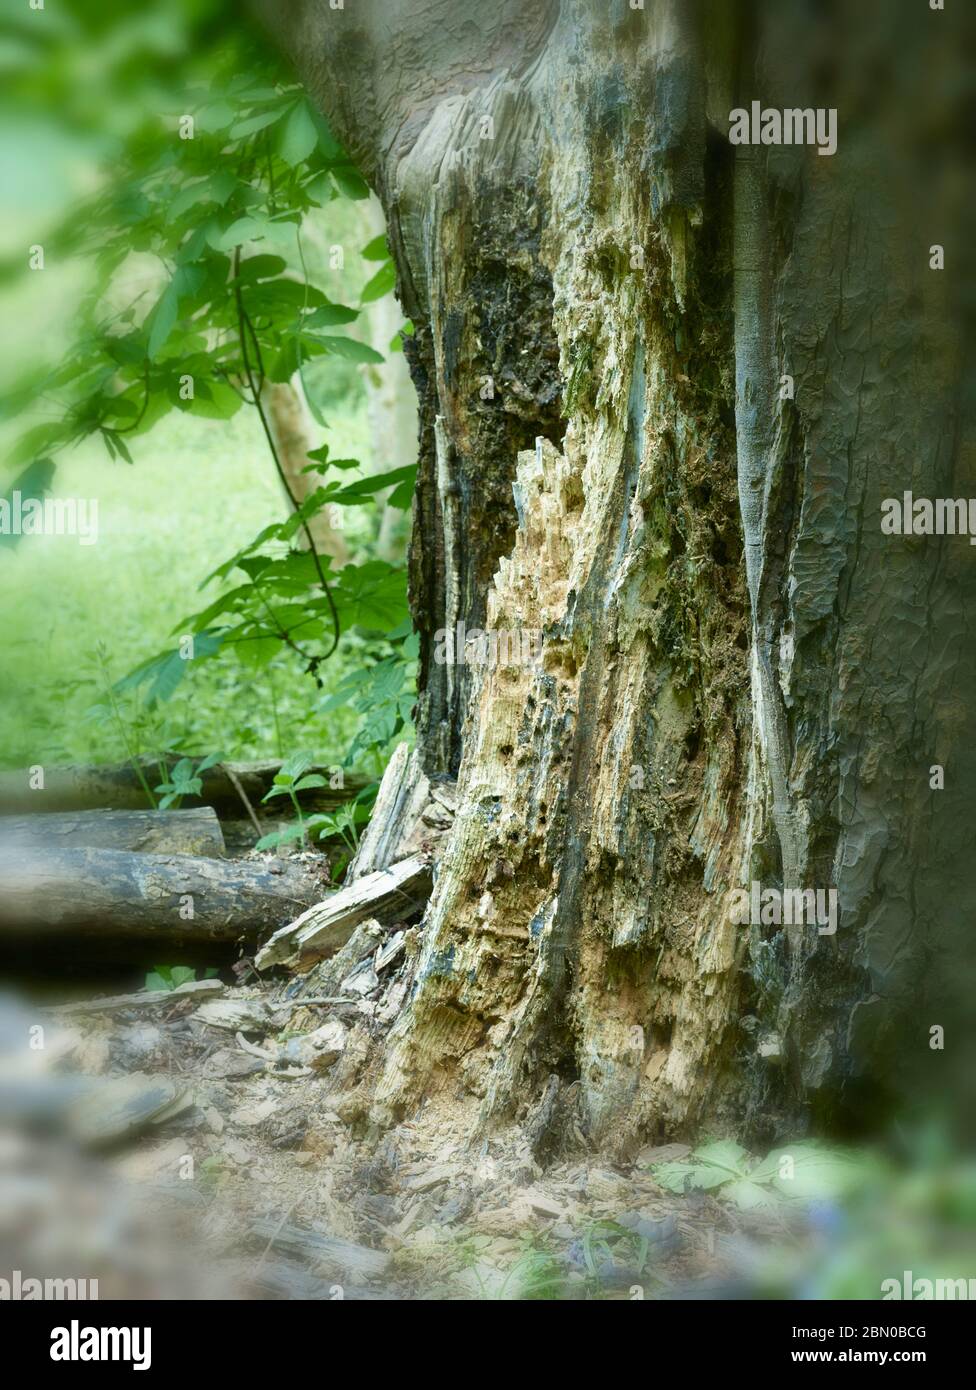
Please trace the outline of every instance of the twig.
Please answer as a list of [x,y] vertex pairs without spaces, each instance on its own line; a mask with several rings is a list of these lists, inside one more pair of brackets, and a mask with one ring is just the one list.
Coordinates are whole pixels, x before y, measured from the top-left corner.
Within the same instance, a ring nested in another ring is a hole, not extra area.
[[220,764],[243,804],[259,839],[263,836],[263,829],[251,803],[238,777],[227,764]]

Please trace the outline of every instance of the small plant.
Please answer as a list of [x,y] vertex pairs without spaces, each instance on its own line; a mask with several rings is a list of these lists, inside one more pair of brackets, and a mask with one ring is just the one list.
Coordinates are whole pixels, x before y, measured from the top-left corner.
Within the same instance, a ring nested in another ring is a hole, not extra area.
[[185,796],[198,796],[202,791],[202,773],[223,760],[223,754],[211,754],[195,764],[191,758],[183,757],[174,765],[168,776],[154,790],[160,797],[158,804],[159,809],[179,808]]
[[612,1264],[625,1264],[642,1274],[647,1266],[650,1244],[648,1239],[611,1220],[600,1220],[585,1230],[582,1237],[582,1255],[589,1279],[599,1283],[600,1270],[608,1261]]
[[151,807],[156,810],[156,802],[138,757],[138,731],[133,722],[126,719],[119,697],[118,684],[111,681],[107,646],[100,639],[95,645],[93,656],[96,673],[96,683],[102,687],[103,700],[89,708],[86,717],[89,721],[107,721],[115,727],[127,760],[133,769]]
[[483,1274],[480,1265],[480,1242],[477,1238],[466,1243],[464,1250],[464,1264],[470,1271],[477,1288],[476,1298],[487,1301],[548,1301],[561,1298],[565,1285],[565,1273],[550,1250],[538,1243],[532,1235],[523,1234],[520,1238],[521,1254],[506,1271],[496,1270]]
[[700,1147],[683,1160],[659,1164],[652,1167],[653,1176],[660,1186],[671,1192],[683,1193],[690,1189],[711,1190],[735,1202],[740,1208],[773,1207],[783,1200],[821,1200],[846,1194],[862,1183],[871,1170],[863,1157],[807,1141],[782,1146],[772,1151],[761,1161],[754,1160],[743,1147],[731,1140],[722,1140]]
[[200,1185],[207,1189],[216,1189],[219,1185],[221,1180],[229,1170],[226,1158],[219,1154],[212,1154],[200,1164]]
[[301,752],[292,755],[282,763],[280,770],[274,777],[272,787],[265,796],[262,804],[281,796],[288,796],[295,810],[297,821],[295,825],[262,837],[256,847],[260,849],[272,848],[288,840],[299,838],[304,845],[307,841],[308,824],[303,816],[297,793],[301,791],[326,786],[328,782],[321,775],[307,772],[314,762],[312,754]]
[[[291,797],[299,819],[293,824],[261,837],[255,848],[270,849],[297,839],[306,844],[314,837],[320,840],[340,840],[345,849],[332,859],[330,868],[333,879],[338,879],[346,865],[358,848],[361,827],[368,822],[372,803],[377,789],[374,783],[359,792],[357,796],[331,812],[318,812],[303,818],[295,796]],[[290,787],[283,784],[279,794],[298,791],[309,787],[326,784],[324,779],[314,774],[308,777],[299,777]],[[276,793],[273,787],[264,800]]]
[[[196,980],[197,974],[195,968],[179,965],[169,966],[155,965],[145,978],[145,989],[151,991],[171,991],[186,983]],[[200,978],[205,979],[216,978],[218,971],[214,968],[208,968]]]

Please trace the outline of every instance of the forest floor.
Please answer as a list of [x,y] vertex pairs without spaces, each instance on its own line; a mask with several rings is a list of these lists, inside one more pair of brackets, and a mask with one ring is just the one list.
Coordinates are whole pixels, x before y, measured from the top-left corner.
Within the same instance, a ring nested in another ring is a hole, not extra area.
[[[87,1004],[55,1014],[34,1070],[30,1123],[0,1134],[0,1185],[13,1205],[0,1213],[0,1247],[14,1237],[13,1266],[40,1274],[44,1262],[100,1280],[100,1296],[332,1299],[653,1299],[757,1296],[786,1254],[808,1248],[812,1236],[802,1219],[779,1210],[744,1211],[701,1190],[677,1196],[654,1181],[653,1165],[687,1155],[684,1145],[649,1147],[627,1166],[610,1165],[585,1148],[542,1165],[518,1129],[473,1144],[462,1122],[445,1132],[442,1111],[377,1135],[365,1124],[359,1084],[410,971],[409,952],[384,982],[368,977],[339,1002],[304,1004],[286,997],[294,983],[253,978],[238,987],[196,987],[153,1005]],[[307,1043],[324,1026],[340,1039],[327,1056]]]

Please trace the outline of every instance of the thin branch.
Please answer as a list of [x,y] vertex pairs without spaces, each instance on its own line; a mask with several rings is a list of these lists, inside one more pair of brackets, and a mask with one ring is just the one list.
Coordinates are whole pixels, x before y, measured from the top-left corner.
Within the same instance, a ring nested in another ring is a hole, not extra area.
[[[293,492],[280,460],[274,439],[260,397],[260,388],[256,387],[246,339],[249,332],[254,346],[262,389],[266,378],[259,342],[244,305],[239,281],[240,247],[235,250],[234,270],[235,274],[235,296],[238,313],[239,336],[246,379],[281,483],[295,511],[300,512],[300,505]],[[339,616],[308,524],[303,516],[301,522],[320,584],[329,604],[333,623],[333,643],[323,657],[310,659],[312,673],[320,661],[330,658],[338,646],[340,634]]]
[[115,434],[123,434],[133,432],[142,423],[148,408],[150,397],[150,388],[149,381],[150,373],[148,357],[145,364],[144,379],[144,397],[142,407],[137,417],[130,425],[123,427],[114,427],[112,431]]

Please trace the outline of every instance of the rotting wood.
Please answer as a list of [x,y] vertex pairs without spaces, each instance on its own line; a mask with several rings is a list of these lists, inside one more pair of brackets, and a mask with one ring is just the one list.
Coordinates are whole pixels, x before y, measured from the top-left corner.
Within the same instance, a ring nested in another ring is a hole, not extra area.
[[195,1000],[214,998],[222,993],[226,987],[219,979],[189,981],[171,990],[142,991],[138,992],[77,1001],[52,1007],[47,1011],[58,1017],[65,1017],[151,1008],[181,1001],[189,997]]
[[147,853],[184,853],[216,858],[224,853],[225,845],[220,823],[212,807],[202,806],[183,810],[89,810],[0,817],[0,846],[31,843],[42,849],[97,848]]
[[374,918],[382,924],[406,919],[422,907],[431,891],[431,868],[428,856],[418,854],[348,885],[323,901],[316,904],[274,934],[255,957],[255,965],[262,970],[280,964],[296,965],[310,963],[346,943],[354,930],[364,919]]
[[346,942],[327,960],[317,963],[307,975],[288,983],[284,996],[290,1004],[306,1005],[314,998],[336,998],[341,983],[358,964],[380,948],[384,938],[384,930],[378,922],[370,917],[357,925]]
[[322,873],[298,861],[266,859],[228,861],[184,855],[147,855],[115,850],[74,848],[45,853],[11,846],[0,853],[0,929],[5,940],[25,935],[62,933],[91,940],[117,937],[172,944],[211,941],[233,942],[284,923],[322,897]]
[[[928,240],[968,247],[955,180],[929,158],[926,135],[962,112],[945,82],[916,93],[900,54],[915,49],[958,77],[960,37],[916,7],[901,27],[878,26],[874,6],[852,6],[828,76],[816,58],[820,19],[800,0],[760,7],[655,0],[640,8],[567,0],[557,6],[448,0],[357,15],[355,38],[314,0],[259,2],[351,156],[385,202],[402,306],[416,329],[405,345],[422,408],[409,589],[420,642],[416,738],[425,771],[458,774],[459,812],[427,916],[417,992],[389,1040],[371,1119],[390,1125],[424,1107],[483,1107],[483,1123],[530,1114],[554,1074],[579,1077],[573,1104],[588,1141],[614,1148],[747,1115],[785,1134],[807,1122],[810,1097],[852,1096],[851,1075],[884,1077],[883,1093],[927,1097],[932,1073],[914,1025],[920,996],[971,1043],[975,1019],[962,982],[972,959],[971,796],[976,717],[973,646],[961,639],[976,583],[969,547],[894,542],[876,512],[887,493],[923,480],[944,497],[972,490],[971,412],[965,410],[966,323],[955,274],[930,273]],[[867,53],[881,77],[871,121],[849,127],[838,160],[729,144],[729,110],[758,96],[857,111]],[[725,908],[726,891],[756,879],[777,886],[837,887],[841,927],[831,944],[738,930]],[[543,634],[542,661],[483,669],[437,651],[456,618],[469,630]]]
[[418,751],[403,743],[398,746],[385,771],[367,829],[347,872],[346,883],[388,866],[422,850],[430,851],[436,859],[442,842],[453,823],[456,800],[456,784],[447,778],[433,781],[424,773]]
[[196,1019],[202,1024],[234,1032],[267,1032],[272,1024],[272,1014],[266,1002],[260,999],[214,999],[197,1010]]
[[429,783],[421,768],[415,751],[405,742],[397,746],[384,772],[368,825],[347,871],[346,882],[352,882],[407,856],[400,848],[416,828],[428,795]]
[[389,1267],[391,1257],[387,1253],[325,1235],[313,1229],[306,1229],[288,1224],[279,1226],[272,1218],[259,1218],[252,1223],[251,1235],[291,1254],[300,1256],[315,1268],[359,1276],[366,1279],[382,1276]]
[[[312,1274],[307,1268],[295,1260],[265,1260],[260,1270],[254,1277],[255,1284],[274,1298],[308,1301],[333,1301],[336,1297],[335,1285]],[[342,1289],[342,1301],[393,1301],[394,1295],[353,1285],[345,1285]]]

